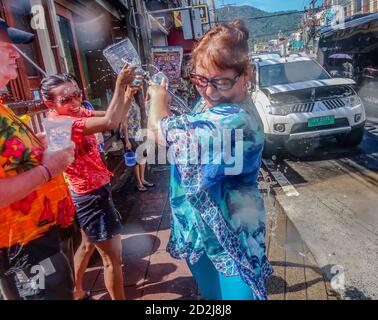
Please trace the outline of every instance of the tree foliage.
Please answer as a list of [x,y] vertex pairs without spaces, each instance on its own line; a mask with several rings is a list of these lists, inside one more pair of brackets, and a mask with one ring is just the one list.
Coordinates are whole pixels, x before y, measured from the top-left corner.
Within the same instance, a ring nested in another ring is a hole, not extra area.
[[[272,13],[261,10],[251,6],[230,6],[217,9],[217,15],[219,22],[226,22],[238,18],[244,19],[250,31],[250,40],[251,44],[259,42],[265,42],[272,39],[276,39],[279,32],[280,31],[287,35],[299,29],[300,22],[302,17],[302,13],[294,11],[280,12],[276,12]],[[263,17],[267,16],[266,18],[258,19],[248,19],[255,17]],[[271,15],[280,15],[275,17]]]

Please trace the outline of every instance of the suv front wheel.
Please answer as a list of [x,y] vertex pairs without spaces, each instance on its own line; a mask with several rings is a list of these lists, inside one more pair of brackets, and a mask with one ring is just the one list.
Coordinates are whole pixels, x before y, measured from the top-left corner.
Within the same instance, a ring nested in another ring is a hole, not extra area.
[[364,127],[360,127],[362,128],[353,129],[350,133],[343,135],[337,137],[336,139],[340,146],[344,147],[351,148],[355,147],[361,143],[363,138],[364,132]]

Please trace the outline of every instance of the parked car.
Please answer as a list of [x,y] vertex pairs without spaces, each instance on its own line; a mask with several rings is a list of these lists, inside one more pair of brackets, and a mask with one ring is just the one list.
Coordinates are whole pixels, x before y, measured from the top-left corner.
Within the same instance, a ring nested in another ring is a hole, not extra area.
[[298,54],[283,58],[279,57],[262,57],[254,56],[252,62],[255,68],[254,79],[254,88],[252,97],[263,123],[266,137],[264,156],[268,157],[280,154],[282,150],[296,151],[302,146],[308,147],[325,138],[336,138],[340,145],[346,147],[354,147],[362,142],[366,118],[364,106],[354,88],[355,82],[351,79],[338,78],[334,79],[313,59]]

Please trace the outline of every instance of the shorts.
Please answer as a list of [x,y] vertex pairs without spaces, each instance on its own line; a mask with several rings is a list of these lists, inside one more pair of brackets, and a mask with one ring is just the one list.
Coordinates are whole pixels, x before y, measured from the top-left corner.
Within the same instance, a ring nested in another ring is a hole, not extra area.
[[96,190],[84,195],[79,195],[71,191],[72,197],[76,210],[77,218],[80,228],[84,231],[88,238],[93,243],[102,242],[108,240],[121,233],[122,227],[120,220],[121,218],[113,203],[110,184],[107,184]]

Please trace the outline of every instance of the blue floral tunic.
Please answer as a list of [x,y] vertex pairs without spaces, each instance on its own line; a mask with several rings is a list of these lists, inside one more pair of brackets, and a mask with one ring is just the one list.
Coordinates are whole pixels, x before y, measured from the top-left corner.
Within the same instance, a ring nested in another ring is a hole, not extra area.
[[170,191],[172,214],[170,241],[167,248],[172,257],[188,259],[194,265],[205,252],[218,270],[226,276],[240,276],[254,291],[256,299],[266,299],[265,281],[273,272],[265,254],[265,213],[263,200],[258,190],[257,178],[261,163],[261,158],[264,141],[263,125],[252,102],[247,100],[237,104],[223,104],[205,111],[205,104],[202,99],[194,109],[193,114],[167,117],[161,121],[162,131],[169,147],[169,159],[172,164]]

